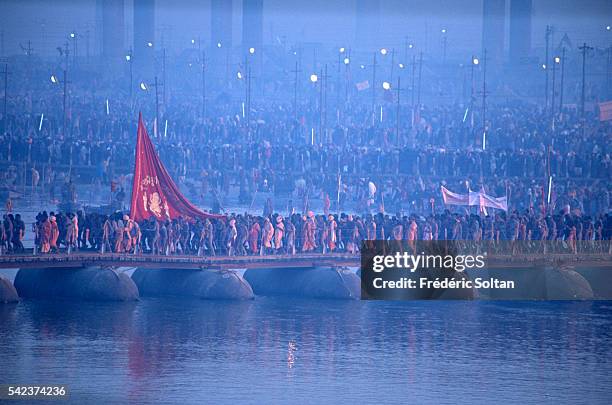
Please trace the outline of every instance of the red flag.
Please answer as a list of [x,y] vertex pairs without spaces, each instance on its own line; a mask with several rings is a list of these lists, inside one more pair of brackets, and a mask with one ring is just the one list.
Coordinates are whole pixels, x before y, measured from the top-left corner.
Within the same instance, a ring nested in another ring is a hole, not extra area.
[[139,116],[134,174],[131,204],[131,218],[137,221],[153,217],[162,220],[176,218],[180,216],[187,219],[202,218],[225,218],[225,216],[206,213],[197,208],[186,199],[175,184],[156,153],[140,114]]

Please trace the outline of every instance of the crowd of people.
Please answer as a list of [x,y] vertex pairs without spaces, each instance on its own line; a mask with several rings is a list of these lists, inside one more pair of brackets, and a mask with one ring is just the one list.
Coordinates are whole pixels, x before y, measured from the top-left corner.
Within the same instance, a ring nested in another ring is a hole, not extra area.
[[[402,207],[410,212],[424,214],[430,211],[430,199],[435,198],[438,211],[442,209],[439,190],[440,183],[460,191],[468,188],[483,189],[495,196],[509,195],[510,207],[523,210],[537,204],[547,190],[549,176],[553,178],[553,199],[576,199],[585,213],[592,215],[604,212],[610,207],[612,160],[610,153],[611,124],[591,119],[582,122],[577,112],[567,109],[555,116],[557,121],[551,126],[550,112],[518,103],[509,107],[502,105],[489,107],[486,145],[482,145],[480,126],[464,122],[463,105],[421,108],[416,120],[411,117],[409,107],[402,113],[399,140],[393,127],[358,118],[354,112],[342,123],[331,125],[324,138],[313,138],[309,122],[294,119],[287,111],[261,110],[262,118],[248,125],[236,117],[224,116],[202,120],[187,105],[185,118],[180,119],[168,110],[169,129],[153,137],[162,159],[172,175],[181,186],[195,188],[195,194],[203,196],[212,191],[220,195],[228,195],[232,187],[239,188],[240,202],[246,205],[258,191],[309,199],[329,196],[334,203],[339,197],[343,203],[339,208],[363,211],[368,182],[374,182],[392,211]],[[5,157],[4,186],[9,189],[22,182],[33,186],[46,185],[54,200],[61,171],[70,174],[75,183],[113,184],[131,172],[135,145],[135,119],[128,108],[109,117],[92,110],[91,102],[72,105],[79,113],[70,126],[71,136],[62,137],[58,122],[51,120],[39,131],[27,116],[9,119],[7,132],[0,141],[0,156]],[[21,164],[27,165],[27,170],[14,169]],[[356,107],[365,117],[368,112]]]
[[[579,241],[610,241],[612,237],[612,215],[583,216],[567,207],[551,216],[531,211],[480,215],[468,212],[461,214],[446,210],[440,214],[402,216],[379,213],[362,215],[325,213],[316,215],[311,211],[303,215],[293,212],[285,217],[278,213],[265,213],[261,215],[231,214],[221,219],[211,218],[193,219],[179,218],[160,221],[153,218],[136,222],[127,215],[117,212],[111,215],[97,214],[49,212],[39,212],[33,225],[35,253],[49,253],[83,251],[106,253],[209,256],[222,255],[230,256],[341,252],[358,253],[364,240],[414,241],[419,240],[446,240],[500,243],[504,241],[558,241],[571,251]],[[2,252],[23,252],[22,242],[25,232],[25,225],[20,216],[10,214],[5,216],[0,237]]]

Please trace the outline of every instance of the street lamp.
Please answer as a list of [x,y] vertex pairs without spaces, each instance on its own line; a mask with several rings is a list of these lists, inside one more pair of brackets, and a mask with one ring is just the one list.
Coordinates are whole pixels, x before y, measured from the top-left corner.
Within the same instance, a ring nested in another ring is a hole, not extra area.
[[389,82],[385,81],[382,84],[383,89],[385,90],[389,90],[391,86]]
[[400,69],[404,69],[405,65],[403,63],[399,63],[399,65],[398,65]]
[[237,77],[240,81],[243,77],[243,76],[241,72],[239,70],[237,73]]
[[249,52],[250,54],[254,54],[255,53],[255,49],[256,48],[253,47],[249,48]]
[[147,46],[151,48],[152,46],[153,48],[153,43],[152,42],[148,42],[147,45]]
[[221,42],[217,42],[217,48],[221,48],[222,47],[222,43]]
[[140,84],[140,89],[144,91],[147,91],[148,89],[148,85],[147,87],[146,83],[142,82]]
[[560,63],[560,57],[556,56],[554,59],[554,61],[557,65],[558,64]]
[[345,52],[345,48],[344,47],[340,47],[339,49],[339,53],[344,53]]
[[196,43],[195,39],[191,39],[191,44],[194,45],[195,45],[195,41]]
[[546,70],[547,69],[547,65],[546,64],[542,64],[542,69]]
[[128,54],[125,55],[125,59],[130,65],[130,81],[129,85],[130,91],[130,100],[132,100],[133,92],[133,74],[132,55],[132,50],[130,50]]
[[361,64],[360,67],[361,69],[365,69],[365,65]]
[[387,50],[386,48],[382,48],[381,47],[380,52],[383,56],[387,54]]
[[473,65],[478,65],[480,63],[478,58],[474,57],[472,60]]
[[345,65],[348,65],[350,62],[350,60],[347,56],[343,61]]
[[310,80],[312,83],[316,83],[318,80],[318,76],[315,74],[311,74],[310,76]]
[[54,85],[62,83],[63,85],[63,130],[62,134],[65,138],[66,134],[66,121],[67,117],[66,112],[67,85],[68,84],[67,77],[67,73],[65,69],[63,72],[63,80],[61,80],[54,74],[51,75],[50,80]]

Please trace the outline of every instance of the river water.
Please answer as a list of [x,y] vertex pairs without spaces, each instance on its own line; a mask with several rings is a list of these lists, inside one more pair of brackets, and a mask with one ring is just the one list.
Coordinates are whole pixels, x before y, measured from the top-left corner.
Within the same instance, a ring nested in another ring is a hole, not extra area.
[[257,297],[254,301],[236,302],[145,298],[135,303],[91,303],[24,301],[16,305],[0,305],[0,384],[67,384],[71,403],[238,403],[471,403],[609,403],[612,383],[612,302],[452,302],[448,301],[412,302],[340,301]]

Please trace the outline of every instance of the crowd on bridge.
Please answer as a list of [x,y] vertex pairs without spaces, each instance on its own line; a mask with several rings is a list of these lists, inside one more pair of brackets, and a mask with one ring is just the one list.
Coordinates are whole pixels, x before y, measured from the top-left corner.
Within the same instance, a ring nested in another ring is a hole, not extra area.
[[[39,212],[32,227],[36,254],[82,251],[106,253],[214,256],[293,254],[304,252],[359,252],[363,240],[444,240],[489,241],[495,243],[503,241],[559,241],[571,247],[580,241],[609,241],[612,237],[612,215],[581,216],[567,207],[551,216],[531,211],[498,212],[490,215],[472,213],[453,213],[447,209],[442,214],[418,215],[387,215],[380,213],[360,215],[327,213],[315,215],[311,210],[305,214],[290,213],[285,217],[279,213],[265,212],[261,215],[231,214],[222,219],[194,219],[178,218],[173,220],[159,221],[154,218],[142,221],[134,221],[128,215],[118,212],[111,215],[51,212]],[[0,245],[3,253],[22,253],[25,225],[19,215],[5,215],[0,234]]]

